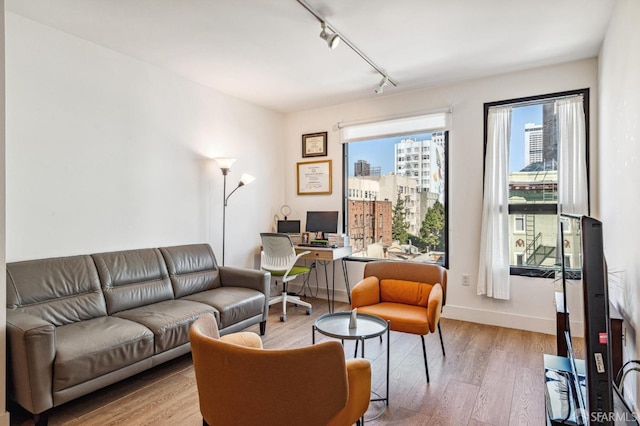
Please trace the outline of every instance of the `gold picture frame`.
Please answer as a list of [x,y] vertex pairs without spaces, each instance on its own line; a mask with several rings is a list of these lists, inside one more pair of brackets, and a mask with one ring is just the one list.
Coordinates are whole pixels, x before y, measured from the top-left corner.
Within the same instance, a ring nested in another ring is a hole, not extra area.
[[300,162],[297,163],[297,195],[328,195],[332,193],[332,164],[331,160],[318,160],[320,161]]
[[317,132],[319,133],[303,134],[302,137],[302,158],[310,157],[327,156],[327,132]]

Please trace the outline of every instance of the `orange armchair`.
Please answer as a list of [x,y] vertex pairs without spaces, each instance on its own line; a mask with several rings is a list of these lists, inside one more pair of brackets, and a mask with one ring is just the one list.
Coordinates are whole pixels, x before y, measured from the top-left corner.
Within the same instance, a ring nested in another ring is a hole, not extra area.
[[390,329],[396,331],[421,335],[427,382],[429,382],[429,374],[424,336],[438,329],[443,356],[445,352],[439,319],[445,302],[447,279],[447,270],[437,265],[404,262],[376,261],[365,264],[364,279],[355,285],[351,293],[352,308],[357,308],[359,312],[375,315],[390,321]]
[[204,425],[273,425],[292,424],[346,426],[358,422],[368,408],[371,388],[371,370],[369,361],[361,358],[345,360],[344,350],[338,341],[329,341],[302,348],[279,350],[264,350],[259,335],[249,332],[239,332],[220,337],[215,318],[209,313],[194,322],[190,330],[190,338],[201,413]]

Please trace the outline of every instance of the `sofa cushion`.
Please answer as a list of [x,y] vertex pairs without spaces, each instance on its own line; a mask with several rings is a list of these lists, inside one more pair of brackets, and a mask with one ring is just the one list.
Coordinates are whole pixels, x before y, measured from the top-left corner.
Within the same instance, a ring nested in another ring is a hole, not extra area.
[[217,314],[212,306],[187,300],[169,300],[119,312],[114,315],[120,318],[124,318],[142,324],[153,332],[155,340],[155,354],[157,354],[189,342],[189,327],[196,319],[205,313]]
[[431,284],[409,281],[393,279],[384,279],[380,281],[380,297],[382,302],[389,302],[420,306],[426,307],[428,302],[429,294],[432,288]]
[[7,307],[28,313],[58,326],[107,315],[105,302],[101,290],[97,271],[91,256],[76,256],[34,260],[10,263],[6,264],[7,288]]
[[152,356],[153,352],[154,337],[152,331],[140,324],[116,317],[102,317],[67,325],[56,328],[56,355],[53,368],[53,391],[62,390],[138,362]]
[[158,249],[153,248],[103,253],[92,255],[98,271],[109,314],[150,304],[173,299],[173,293],[165,264],[162,255]]
[[159,248],[165,260],[173,288],[175,297],[178,298],[203,291],[221,287],[219,271],[215,256],[209,244],[192,244],[187,245]]
[[211,290],[198,293],[181,298],[180,300],[187,300],[204,303],[213,307],[219,312],[219,324],[221,329],[257,315],[262,315],[265,304],[265,295],[261,292],[251,289],[240,287],[229,287],[225,286]]

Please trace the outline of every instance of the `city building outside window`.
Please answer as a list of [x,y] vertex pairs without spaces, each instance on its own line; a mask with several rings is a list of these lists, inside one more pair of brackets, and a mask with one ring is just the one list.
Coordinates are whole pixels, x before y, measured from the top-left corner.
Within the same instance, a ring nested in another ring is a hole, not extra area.
[[[344,218],[356,218],[360,214],[360,220],[346,221],[345,226],[353,251],[352,257],[367,260],[383,259],[435,263],[448,267],[447,160],[448,132],[446,126],[449,113],[437,113],[440,122],[429,116],[415,117],[415,121],[433,123],[417,129],[412,122],[413,118],[370,123],[373,132],[363,134],[347,125],[343,126],[345,189]],[[393,123],[393,131],[384,132],[385,124]],[[362,192],[371,195],[363,197],[353,196]]]
[[[563,170],[563,163],[559,161],[558,144],[558,132],[557,101],[575,98],[581,100],[584,110],[584,125],[586,137],[586,146],[583,158],[578,159],[588,168],[589,114],[589,89],[580,90],[485,104],[485,154],[487,140],[486,127],[489,108],[511,106],[511,130],[509,146],[509,160],[508,177],[509,245],[510,275],[519,275],[551,277],[561,261],[558,243],[558,216],[559,212],[558,189],[558,179]],[[570,262],[574,254],[569,247],[565,246],[566,260]],[[588,195],[588,176],[584,183],[576,178],[572,185],[586,185]]]

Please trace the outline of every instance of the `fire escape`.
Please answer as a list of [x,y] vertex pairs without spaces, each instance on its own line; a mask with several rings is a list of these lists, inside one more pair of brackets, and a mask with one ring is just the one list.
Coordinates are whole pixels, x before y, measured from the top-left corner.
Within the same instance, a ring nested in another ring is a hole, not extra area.
[[[551,257],[555,257],[556,247],[542,244],[542,232],[536,233],[535,223],[536,225],[535,215],[531,214],[527,214],[525,217],[525,232],[527,244],[525,249],[526,259],[526,264],[529,266],[541,266],[544,261]],[[555,190],[552,184],[543,183],[542,188],[542,202],[552,202],[556,200]]]

